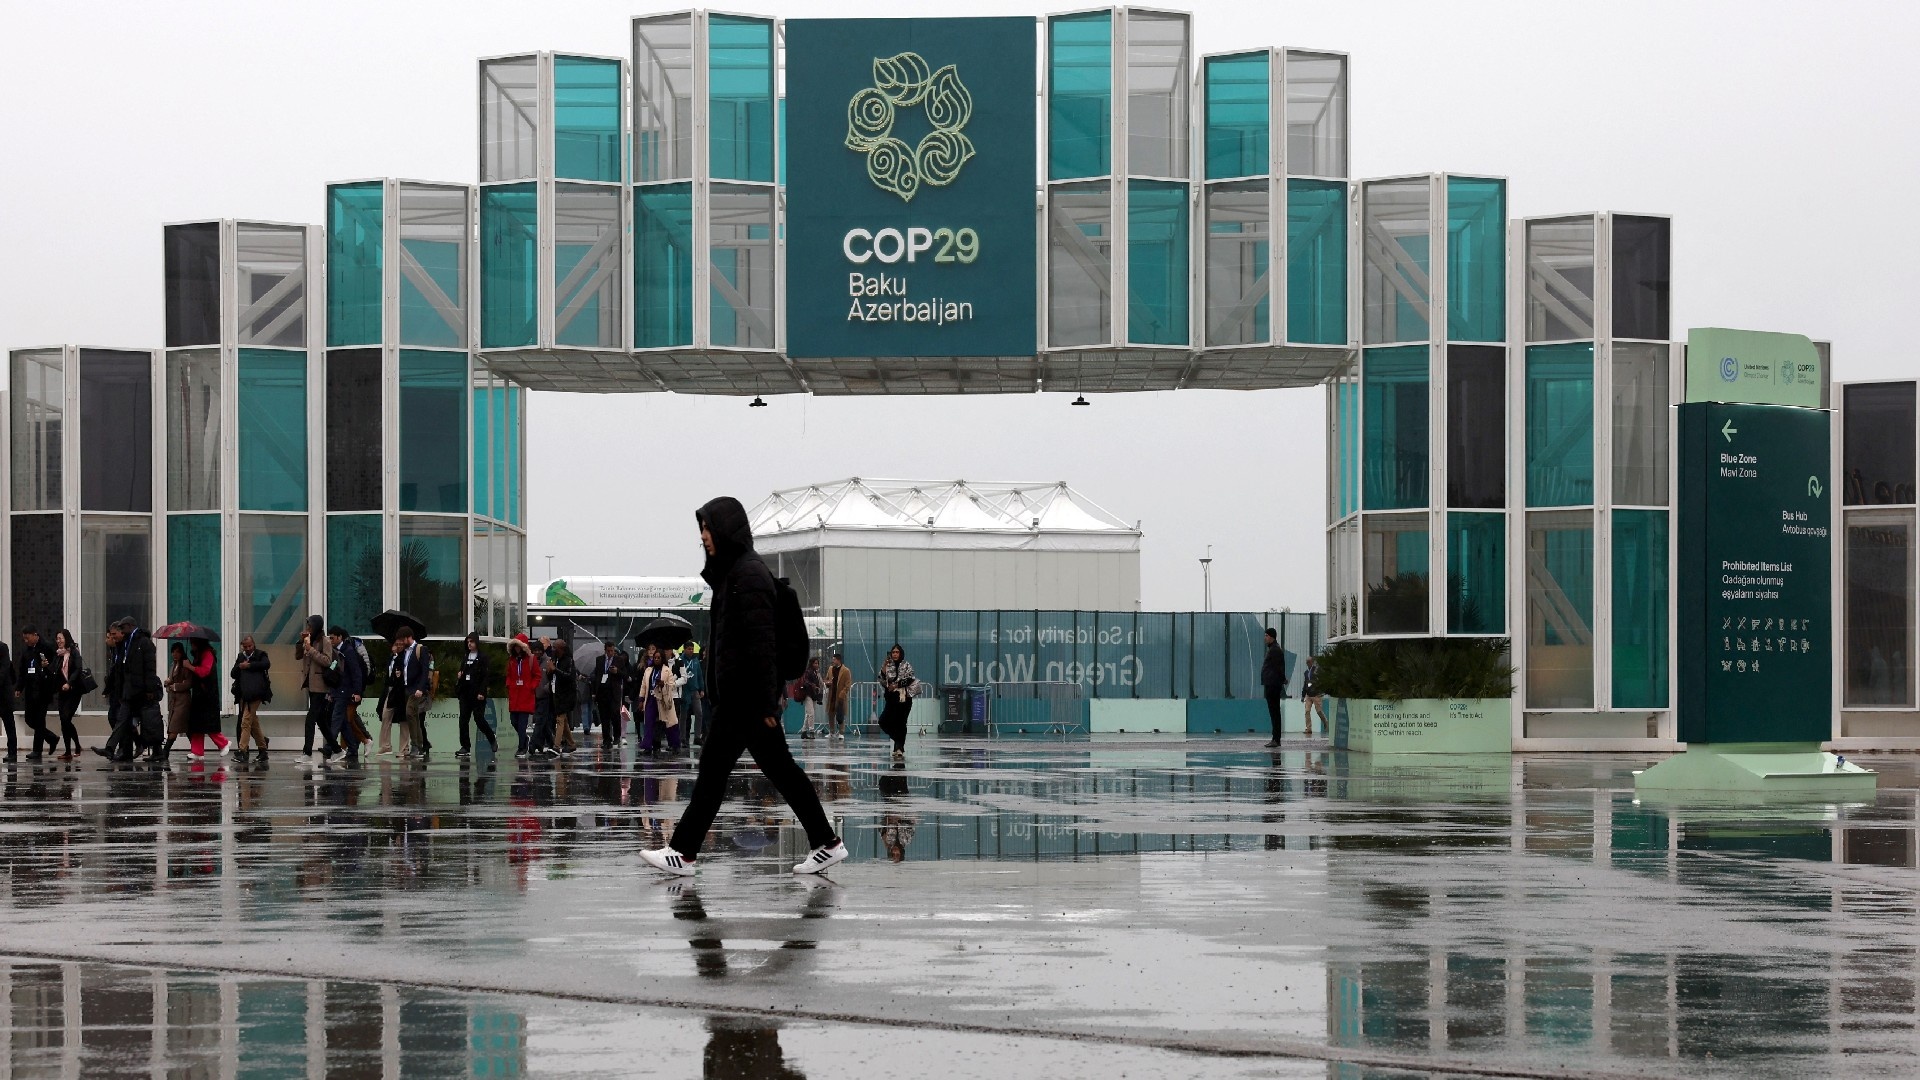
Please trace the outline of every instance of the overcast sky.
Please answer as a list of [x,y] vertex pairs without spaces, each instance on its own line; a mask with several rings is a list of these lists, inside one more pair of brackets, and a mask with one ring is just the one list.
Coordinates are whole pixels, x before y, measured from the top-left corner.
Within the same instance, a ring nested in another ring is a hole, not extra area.
[[[1920,217],[1910,210],[1920,170],[1920,98],[1911,81],[1920,9],[1911,3],[1616,2],[1193,3],[1199,52],[1267,44],[1340,49],[1351,54],[1354,176],[1449,170],[1507,176],[1512,215],[1618,209],[1674,215],[1674,326],[1721,325],[1792,331],[1833,340],[1838,379],[1914,375],[1910,328]],[[152,346],[161,340],[161,222],[214,216],[320,222],[326,181],[381,176],[475,180],[475,57],[543,48],[626,55],[629,17],[662,9],[596,0],[557,5],[476,1],[54,4],[0,0],[5,149],[0,168],[0,343]],[[753,503],[775,489],[850,476],[1067,481],[1121,517],[1144,524],[1143,599],[1150,610],[1200,606],[1199,556],[1212,544],[1216,608],[1323,606],[1323,392],[1317,389],[1253,393],[1196,392],[1101,397],[1082,410],[1058,394],[965,399],[779,398],[762,410],[730,397],[534,395],[530,420],[530,575],[571,574],[681,574],[698,570],[691,510],[719,492]],[[758,7],[786,17],[899,15],[914,5],[820,0]],[[968,14],[1037,14],[1047,9],[975,0]]]

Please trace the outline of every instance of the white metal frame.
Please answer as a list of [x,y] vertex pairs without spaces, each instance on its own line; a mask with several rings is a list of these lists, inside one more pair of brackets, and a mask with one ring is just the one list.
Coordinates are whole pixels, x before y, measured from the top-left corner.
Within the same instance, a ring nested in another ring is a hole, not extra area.
[[[1920,537],[1920,503],[1866,504],[1845,504],[1845,446],[1846,392],[1854,387],[1909,386],[1920,402],[1920,380],[1895,378],[1860,380],[1832,384],[1832,413],[1829,474],[1838,493],[1834,505],[1830,586],[1833,608],[1832,691],[1833,726],[1830,735],[1834,749],[1841,751],[1871,749],[1920,749],[1920,694],[1915,697],[1913,705],[1847,705],[1846,698],[1848,620],[1846,587],[1849,550],[1846,541],[1849,514],[1864,511],[1906,512],[1915,529],[1910,534],[1910,544]],[[1911,735],[1898,736],[1854,734],[1848,730],[1848,718],[1853,715],[1896,717],[1914,721]],[[1913,605],[1906,614],[1910,641],[1920,641],[1920,605]],[[1909,666],[1909,681],[1920,678],[1920,669]],[[1912,555],[1910,546],[1910,572],[1920,564]],[[1920,431],[1916,432],[1916,442],[1920,444]]]

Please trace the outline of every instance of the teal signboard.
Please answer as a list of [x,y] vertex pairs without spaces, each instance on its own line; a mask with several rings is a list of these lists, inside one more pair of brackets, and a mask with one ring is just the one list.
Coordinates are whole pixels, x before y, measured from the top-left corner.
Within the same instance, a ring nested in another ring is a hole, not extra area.
[[1819,410],[1767,405],[1692,403],[1680,406],[1679,597],[1679,738],[1702,743],[1817,742],[1831,737],[1831,491],[1827,489],[1830,414]]
[[796,19],[785,22],[787,136],[787,351],[794,357],[1032,356],[1036,350],[1036,216],[1036,24],[1032,18],[935,18],[927,19]]

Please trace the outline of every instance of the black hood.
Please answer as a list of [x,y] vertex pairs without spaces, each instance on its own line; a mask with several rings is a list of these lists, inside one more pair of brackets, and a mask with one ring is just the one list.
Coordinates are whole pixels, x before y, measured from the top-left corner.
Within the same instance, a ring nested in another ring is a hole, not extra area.
[[744,507],[736,498],[723,496],[712,500],[696,511],[696,519],[713,536],[716,552],[705,561],[709,571],[723,571],[744,554],[753,550],[753,539],[749,519]]

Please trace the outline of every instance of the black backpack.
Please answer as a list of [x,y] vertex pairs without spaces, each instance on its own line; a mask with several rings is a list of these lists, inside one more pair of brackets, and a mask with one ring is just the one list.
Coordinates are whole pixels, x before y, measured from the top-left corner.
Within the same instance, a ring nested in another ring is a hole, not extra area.
[[774,608],[775,638],[775,656],[777,675],[783,683],[800,678],[806,671],[811,644],[798,596],[786,577],[775,579],[776,597]]

